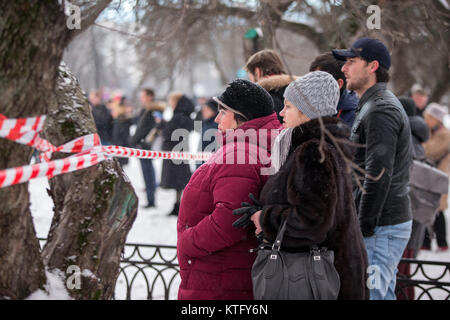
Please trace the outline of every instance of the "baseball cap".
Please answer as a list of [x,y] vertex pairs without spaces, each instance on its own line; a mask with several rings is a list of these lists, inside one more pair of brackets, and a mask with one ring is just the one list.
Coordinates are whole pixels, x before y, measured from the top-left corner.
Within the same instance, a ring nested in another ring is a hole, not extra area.
[[384,44],[380,41],[376,39],[371,38],[363,37],[354,42],[350,49],[336,49],[332,50],[334,57],[339,60],[345,60],[349,57],[361,57],[368,61],[372,61],[377,60],[381,66],[388,70],[391,65],[391,59],[390,54],[388,50]]

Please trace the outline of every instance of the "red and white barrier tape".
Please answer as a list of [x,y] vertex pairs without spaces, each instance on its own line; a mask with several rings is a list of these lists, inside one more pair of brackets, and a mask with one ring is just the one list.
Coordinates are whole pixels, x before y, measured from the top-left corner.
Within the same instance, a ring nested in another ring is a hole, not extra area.
[[[89,167],[107,159],[108,155],[118,157],[131,157],[149,159],[195,160],[207,161],[212,153],[197,153],[175,152],[156,151],[137,149],[118,146],[102,146],[98,134],[91,134],[77,138],[57,148],[46,140],[39,137],[39,132],[42,130],[45,116],[19,119],[8,119],[0,113],[0,136],[7,139],[36,148],[41,154],[40,158],[44,162],[35,164],[0,170],[0,188],[29,181],[36,178],[43,177],[51,178],[57,175],[75,171]],[[77,153],[64,159],[50,161],[52,152]]]

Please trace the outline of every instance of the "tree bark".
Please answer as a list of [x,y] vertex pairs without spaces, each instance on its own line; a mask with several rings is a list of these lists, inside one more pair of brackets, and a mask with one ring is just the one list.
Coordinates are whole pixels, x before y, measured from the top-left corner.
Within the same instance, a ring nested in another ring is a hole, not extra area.
[[[69,38],[65,32],[61,32],[65,26],[65,16],[58,1],[34,1],[18,0],[16,1],[0,1],[0,112],[8,118],[28,117],[47,113],[47,103],[51,97],[57,75],[57,67]],[[44,266],[40,257],[40,247],[34,228],[29,207],[28,183],[0,189],[0,270],[0,298],[24,298],[45,284]],[[0,170],[25,165],[30,162],[32,151],[30,147],[19,144],[0,138]]]
[[[120,257],[125,243],[126,237],[136,217],[138,201],[134,190],[117,161],[111,159],[89,168],[55,177],[50,180],[50,190],[48,191],[54,202],[54,215],[47,242],[42,253],[44,263],[50,269],[57,269],[67,272],[69,265],[77,266],[81,272],[81,288],[68,288],[68,292],[76,299],[110,299],[114,292],[115,283],[119,272]],[[89,104],[75,78],[64,64],[60,68],[60,75],[57,82],[55,102],[51,104],[44,131],[45,138],[57,146],[80,136],[97,132]],[[67,279],[72,276],[70,272],[66,275]],[[55,157],[67,157],[60,154]]]
[[[71,293],[74,298],[111,298],[118,271],[118,263],[126,235],[136,215],[137,200],[133,190],[117,163],[110,160],[91,168],[51,180],[51,194],[55,203],[55,216],[52,223],[51,234],[42,257],[29,208],[28,182],[0,189],[0,295],[0,299],[23,299],[38,289],[43,289],[46,280],[44,264],[65,271],[64,267],[69,264],[77,264],[83,270],[90,270],[93,274],[84,273],[81,290]],[[26,0],[8,1],[0,0],[0,112],[8,118],[20,118],[47,114],[51,111],[46,132],[51,141],[57,144],[96,130],[87,103],[73,78],[67,73],[62,76],[56,97],[54,91],[59,72],[58,68],[65,49],[72,38],[82,30],[72,32],[67,27],[63,8],[57,0],[34,1]],[[0,170],[29,164],[32,153],[32,148],[0,138]],[[87,27],[111,0],[102,0],[88,8],[82,18],[82,28]]]

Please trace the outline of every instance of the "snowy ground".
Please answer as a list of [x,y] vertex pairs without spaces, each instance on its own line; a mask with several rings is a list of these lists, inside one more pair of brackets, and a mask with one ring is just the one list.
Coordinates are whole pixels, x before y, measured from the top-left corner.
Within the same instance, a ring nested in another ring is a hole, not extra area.
[[[175,192],[171,190],[156,189],[156,203],[157,207],[152,209],[145,209],[139,206],[137,218],[126,240],[130,243],[176,245],[176,217],[170,217],[166,214],[171,211],[175,198]],[[47,179],[41,178],[33,180],[29,183],[29,188],[31,195],[31,210],[34,220],[36,230],[38,237],[46,238],[52,219],[52,211],[53,203],[46,191],[48,187]],[[135,159],[130,159],[129,163],[124,169],[134,186],[139,199],[140,206],[146,204],[145,187],[141,171],[139,160]],[[418,259],[450,262],[450,252],[438,252],[434,250],[432,251],[423,251],[419,254]],[[133,287],[134,292],[132,298],[137,299],[144,299],[146,296],[146,288],[143,279],[136,279],[137,285]],[[427,267],[426,272],[431,275],[442,274],[442,268],[432,267]],[[116,293],[120,299],[125,295],[120,292],[124,284],[119,277]],[[154,163],[156,171],[157,177],[160,177],[162,160],[155,160]],[[448,210],[446,213],[447,223],[447,235],[450,235],[450,214]],[[175,283],[175,290],[172,290],[170,298],[175,300],[177,291],[177,283]],[[437,293],[433,294],[434,299],[445,298],[444,293]],[[448,273],[446,277],[440,280],[450,282],[450,275]],[[433,242],[433,250],[437,245]],[[424,277],[419,276],[415,279],[420,279]],[[156,297],[163,299],[162,295]]]

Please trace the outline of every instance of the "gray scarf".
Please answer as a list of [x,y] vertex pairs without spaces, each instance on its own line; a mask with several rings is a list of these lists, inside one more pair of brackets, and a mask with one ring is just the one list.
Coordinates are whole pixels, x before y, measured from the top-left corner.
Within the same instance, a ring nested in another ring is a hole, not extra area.
[[274,143],[272,153],[272,166],[275,170],[275,173],[278,172],[281,167],[285,162],[287,158],[291,144],[293,128],[287,128],[283,130],[277,137]]

